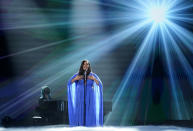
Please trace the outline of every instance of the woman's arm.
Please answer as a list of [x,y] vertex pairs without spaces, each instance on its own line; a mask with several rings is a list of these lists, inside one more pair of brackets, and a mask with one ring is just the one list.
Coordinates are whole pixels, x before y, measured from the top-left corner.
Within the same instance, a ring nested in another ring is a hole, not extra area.
[[97,85],[99,85],[99,81],[94,77],[94,81],[95,81]]
[[99,81],[93,76],[88,76],[88,79],[94,80],[95,81],[97,85],[99,85]]
[[81,75],[77,75],[76,77],[71,80],[71,84],[72,83],[83,78],[83,76]]

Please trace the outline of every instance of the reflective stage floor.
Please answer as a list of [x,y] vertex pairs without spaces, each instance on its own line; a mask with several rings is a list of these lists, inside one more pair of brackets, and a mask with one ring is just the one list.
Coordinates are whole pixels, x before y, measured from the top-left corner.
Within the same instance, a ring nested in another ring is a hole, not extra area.
[[15,127],[10,128],[6,128],[0,127],[0,131],[193,131],[193,128],[180,127],[176,126],[136,126],[118,127],[109,126],[99,127],[70,127],[63,125],[48,125],[50,126],[45,126],[27,127],[21,127],[13,128]]

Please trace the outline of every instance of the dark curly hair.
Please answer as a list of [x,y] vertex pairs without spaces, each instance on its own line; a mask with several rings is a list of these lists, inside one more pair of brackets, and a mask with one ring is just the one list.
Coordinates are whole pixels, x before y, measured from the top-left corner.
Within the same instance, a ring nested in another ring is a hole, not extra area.
[[80,75],[84,75],[84,71],[83,68],[84,62],[88,62],[89,66],[88,70],[87,71],[87,76],[90,74],[91,70],[91,66],[88,60],[83,60],[81,63],[78,74]]

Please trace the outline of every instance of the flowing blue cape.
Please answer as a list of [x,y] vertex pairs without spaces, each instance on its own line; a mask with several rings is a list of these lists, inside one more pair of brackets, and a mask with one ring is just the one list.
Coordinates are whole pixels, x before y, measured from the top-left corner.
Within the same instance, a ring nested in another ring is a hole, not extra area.
[[83,79],[71,83],[71,80],[77,76],[79,74],[78,73],[73,76],[68,82],[67,88],[68,92],[68,107],[69,121],[69,125],[72,126],[102,126],[103,124],[103,96],[102,87],[103,89],[102,83],[97,75],[91,72],[89,75],[89,76],[93,76],[99,81],[99,85],[95,84],[97,83],[92,80],[88,79],[87,80],[86,88]]

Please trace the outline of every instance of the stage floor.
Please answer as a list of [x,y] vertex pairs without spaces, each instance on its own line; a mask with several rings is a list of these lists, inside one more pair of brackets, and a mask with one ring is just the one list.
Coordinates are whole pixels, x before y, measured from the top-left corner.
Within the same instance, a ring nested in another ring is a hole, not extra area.
[[21,128],[23,127],[11,128],[5,128],[1,127],[0,130],[1,131],[193,131],[193,128],[180,127],[176,126],[137,126],[119,127],[114,127],[110,126],[98,127],[69,127],[62,125],[52,125],[50,126],[31,127],[27,127]]

